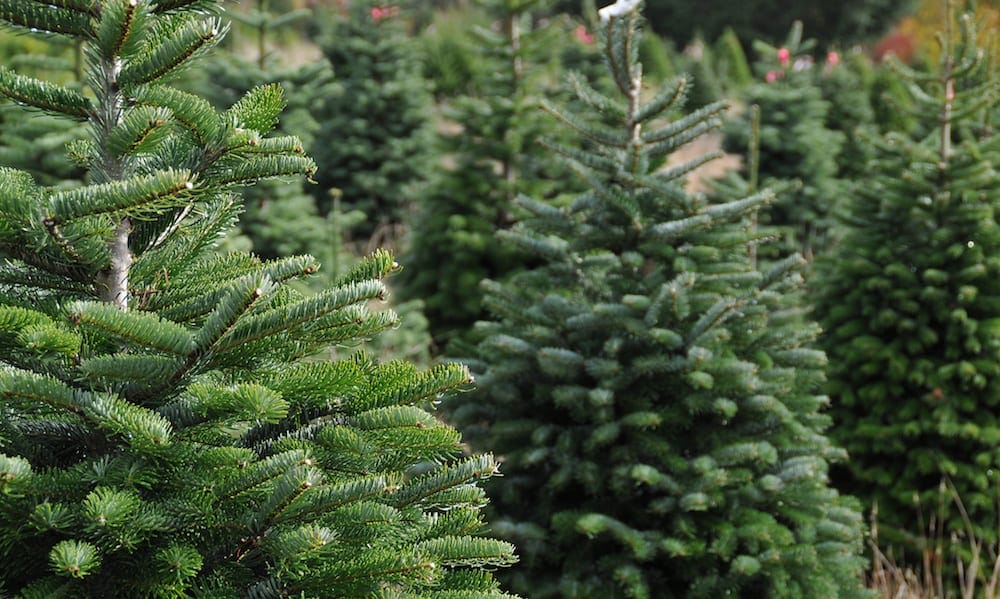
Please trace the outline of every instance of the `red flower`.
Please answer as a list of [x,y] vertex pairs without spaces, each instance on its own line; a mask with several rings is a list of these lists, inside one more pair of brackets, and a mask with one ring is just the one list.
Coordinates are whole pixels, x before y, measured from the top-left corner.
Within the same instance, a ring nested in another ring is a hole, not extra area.
[[594,38],[592,34],[588,32],[584,25],[579,25],[574,31],[576,38],[581,42],[587,45],[590,45],[594,43]]
[[790,51],[786,48],[780,48],[777,52],[777,57],[780,65],[784,67],[789,65],[790,60],[791,56]]
[[840,59],[839,54],[835,51],[830,51],[827,56],[827,64],[831,66],[831,67],[839,65]]

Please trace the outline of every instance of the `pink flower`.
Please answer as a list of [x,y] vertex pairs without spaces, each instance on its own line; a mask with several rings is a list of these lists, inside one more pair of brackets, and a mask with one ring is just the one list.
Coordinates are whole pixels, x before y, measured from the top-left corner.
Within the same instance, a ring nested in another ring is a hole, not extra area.
[[575,37],[581,42],[587,45],[590,45],[594,43],[594,38],[592,34],[588,32],[585,26],[581,25],[574,30]]
[[774,83],[779,77],[778,72],[773,70],[766,73],[765,79],[767,83]]
[[781,66],[788,66],[791,56],[790,51],[786,48],[780,48],[777,52],[777,57],[779,62]]
[[832,67],[839,65],[840,59],[839,54],[835,51],[830,51],[827,56],[826,63]]
[[377,23],[385,19],[397,15],[399,10],[397,6],[389,6],[387,7],[372,7],[370,13],[372,19]]

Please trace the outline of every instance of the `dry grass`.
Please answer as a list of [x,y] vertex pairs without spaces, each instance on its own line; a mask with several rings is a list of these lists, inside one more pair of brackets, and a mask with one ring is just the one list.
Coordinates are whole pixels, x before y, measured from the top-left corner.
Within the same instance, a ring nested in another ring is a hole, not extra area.
[[[877,506],[873,509],[870,541],[872,553],[872,567],[868,577],[868,587],[875,590],[879,599],[1000,599],[1000,547],[986,542],[976,536],[964,504],[950,481],[944,480],[941,484],[941,497],[949,497],[954,508],[958,510],[964,524],[964,531],[945,530],[942,519],[933,513],[923,528],[921,563],[917,567],[896,562],[891,547],[884,550],[879,543]],[[964,557],[948,548],[962,548],[962,544],[967,545]]]

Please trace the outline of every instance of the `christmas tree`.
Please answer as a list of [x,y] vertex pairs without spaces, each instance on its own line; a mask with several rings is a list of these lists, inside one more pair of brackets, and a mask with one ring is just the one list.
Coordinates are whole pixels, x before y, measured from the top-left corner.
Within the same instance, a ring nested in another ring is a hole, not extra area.
[[454,165],[442,171],[423,192],[412,230],[411,247],[403,262],[404,294],[424,299],[432,333],[442,344],[465,331],[483,315],[479,282],[485,278],[500,278],[523,267],[527,258],[523,253],[494,243],[495,230],[509,228],[513,219],[513,200],[520,192],[547,196],[555,193],[553,181],[564,177],[563,172],[544,148],[537,144],[538,138],[551,129],[538,110],[538,94],[548,73],[543,64],[559,45],[553,34],[574,35],[573,45],[586,46],[593,42],[584,28],[575,33],[561,32],[558,27],[535,28],[532,10],[544,3],[534,1],[482,0],[482,4],[495,23],[495,28],[477,28],[481,65],[476,71],[484,74],[473,93],[454,100],[447,116],[460,126],[456,133],[445,138],[446,152],[454,159]]
[[409,220],[415,202],[424,198],[417,188],[425,177],[434,156],[431,132],[429,128],[431,101],[429,88],[421,77],[417,42],[406,34],[404,20],[399,7],[366,0],[351,2],[346,15],[329,15],[320,22],[317,40],[335,75],[335,80],[318,91],[312,113],[320,124],[313,153],[321,169],[316,178],[320,184],[313,189],[322,214],[326,214],[332,205],[330,192],[341,195],[344,208],[360,210],[369,217],[352,232],[357,241],[367,242],[372,235],[394,244],[404,235],[399,226]]
[[[799,251],[809,260],[828,246],[832,208],[841,191],[841,184],[837,179],[838,159],[844,140],[843,133],[825,128],[829,107],[816,83],[812,58],[809,54],[816,42],[802,39],[802,25],[796,22],[782,47],[775,47],[759,41],[755,45],[760,60],[754,65],[760,80],[746,88],[741,99],[746,106],[758,105],[761,112],[760,141],[760,177],[763,185],[774,186],[796,181],[796,190],[781,195],[777,203],[762,215],[762,221],[785,230],[785,253]],[[727,125],[725,145],[728,151],[741,152],[747,147],[751,129],[748,111]]]
[[[943,477],[948,479],[968,512],[973,532],[988,545],[996,543],[999,459],[995,449],[1000,427],[996,406],[1000,405],[1000,261],[1000,228],[996,222],[1000,203],[1000,183],[994,166],[1000,163],[1000,139],[981,126],[1000,95],[1000,81],[988,74],[970,17],[961,19],[962,35],[947,34],[942,61],[932,73],[896,66],[907,81],[925,127],[935,130],[924,139],[914,139],[906,132],[890,133],[877,142],[875,165],[853,191],[844,210],[845,239],[817,268],[818,311],[826,332],[821,340],[831,358],[829,391],[834,400],[835,435],[853,456],[843,481],[870,505],[877,503],[884,538],[896,541],[925,532],[917,527],[915,499],[926,508],[940,504]],[[958,509],[950,511],[944,529],[965,531]],[[944,504],[951,504],[951,491],[944,491]]]
[[468,371],[456,364],[421,373],[405,362],[381,363],[361,352],[339,362],[315,359],[329,346],[359,341],[396,322],[392,312],[370,312],[369,303],[386,295],[382,278],[396,267],[388,252],[375,252],[321,293],[303,300],[289,283],[317,270],[308,255],[265,262],[246,254],[217,255],[212,246],[237,218],[239,203],[231,190],[255,180],[315,172],[295,137],[269,135],[285,102],[278,86],[257,86],[222,113],[202,98],[168,86],[169,78],[218,43],[224,32],[211,1],[69,0],[56,6],[13,0],[0,7],[0,20],[27,33],[71,37],[85,44],[85,91],[0,68],[0,92],[24,104],[86,123],[91,129],[90,145],[77,149],[89,162],[88,185],[67,190],[37,185],[25,171],[0,168],[0,356],[0,593],[26,597],[503,597],[487,569],[513,562],[511,545],[479,536],[484,495],[476,482],[496,472],[491,456],[457,458],[460,437],[423,408],[439,394],[470,383]]
[[[637,57],[638,1],[619,2],[604,8],[600,44],[618,91],[610,97],[577,80],[578,99],[591,109],[577,114],[549,105],[547,109],[586,140],[583,147],[553,146],[590,187],[564,208],[521,196],[519,204],[530,216],[500,237],[533,253],[541,264],[502,283],[488,282],[485,301],[495,319],[478,325],[483,337],[472,370],[481,371],[480,392],[452,403],[454,417],[476,447],[494,447],[504,458],[505,484],[495,490],[493,530],[518,542],[524,565],[509,572],[512,587],[539,597],[609,598],[848,597],[864,595],[860,580],[861,517],[852,504],[827,485],[828,461],[844,456],[823,436],[830,419],[822,414],[825,355],[809,347],[818,328],[806,320],[800,302],[799,256],[794,256],[761,273],[751,266],[746,220],[773,197],[767,192],[721,204],[684,190],[684,174],[715,157],[707,155],[669,169],[656,168],[667,154],[719,125],[723,105],[715,104],[676,120],[668,120],[687,89],[683,78],[647,97]],[[604,115],[615,115],[616,126],[605,125]]]

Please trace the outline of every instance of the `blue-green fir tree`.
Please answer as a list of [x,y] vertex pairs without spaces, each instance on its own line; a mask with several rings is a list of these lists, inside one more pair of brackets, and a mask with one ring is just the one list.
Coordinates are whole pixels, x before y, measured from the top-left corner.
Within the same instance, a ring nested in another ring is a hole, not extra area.
[[[830,241],[831,213],[842,187],[838,179],[838,161],[845,134],[826,127],[830,107],[815,79],[815,69],[810,52],[815,45],[814,40],[802,40],[802,26],[797,22],[780,48],[759,41],[754,44],[759,57],[754,66],[759,82],[745,88],[740,100],[746,106],[760,106],[760,175],[762,184],[774,186],[796,182],[794,189],[782,194],[774,205],[761,213],[761,220],[784,231],[783,253],[800,252],[809,260],[823,251]],[[724,146],[731,152],[744,152],[750,136],[750,111],[746,111],[739,117],[728,122]]]
[[248,254],[218,255],[212,246],[236,219],[240,205],[232,190],[257,179],[315,173],[297,138],[271,134],[284,101],[277,85],[257,86],[221,113],[204,99],[169,86],[170,77],[215,45],[225,31],[213,13],[218,3],[201,0],[70,0],[53,6],[14,0],[0,7],[2,21],[27,33],[71,37],[85,44],[84,91],[0,68],[0,93],[23,103],[88,125],[88,184],[70,189],[38,185],[26,171],[0,168],[0,515],[0,593],[28,599],[130,597],[503,597],[488,570],[514,561],[511,545],[480,536],[484,493],[477,483],[497,469],[491,456],[460,457],[459,435],[423,409],[441,393],[471,383],[467,369],[454,365],[421,372],[405,362],[382,363],[362,352],[336,362],[316,359],[330,345],[355,342],[395,323],[394,313],[369,311],[368,304],[385,296],[384,277],[396,267],[391,254],[378,250],[324,291],[304,300],[289,283],[314,273],[318,266],[309,255],[264,262]]
[[[459,126],[459,130],[445,137],[443,147],[454,163],[441,170],[423,192],[413,225],[409,250],[404,259],[403,294],[424,299],[432,334],[443,345],[469,329],[476,320],[484,316],[480,283],[484,278],[501,278],[524,266],[529,257],[515,248],[498,246],[494,241],[495,231],[509,227],[513,221],[513,199],[520,193],[547,195],[557,193],[554,182],[565,173],[536,141],[551,127],[538,110],[539,92],[551,70],[545,67],[561,43],[557,38],[574,35],[555,24],[545,28],[534,26],[533,10],[546,3],[538,0],[480,0],[494,26],[476,28],[478,66],[476,71],[482,75],[469,93],[453,100],[445,115]],[[583,40],[570,40],[573,45],[586,46]]]
[[477,326],[484,337],[472,362],[481,390],[452,403],[453,415],[475,447],[494,447],[503,458],[504,484],[494,492],[493,530],[517,542],[523,564],[508,572],[511,588],[539,597],[612,598],[861,597],[861,517],[853,503],[828,485],[828,463],[844,456],[825,436],[824,354],[810,346],[818,331],[799,302],[801,257],[795,255],[762,272],[751,266],[747,220],[774,196],[767,192],[720,204],[684,190],[685,173],[714,157],[702,156],[668,170],[652,169],[665,155],[718,126],[723,106],[715,104],[678,119],[667,119],[685,93],[685,78],[656,91],[645,90],[637,58],[639,17],[634,0],[605,7],[600,44],[617,89],[613,96],[602,95],[578,80],[579,99],[590,111],[575,113],[549,105],[547,109],[586,140],[583,147],[555,146],[589,188],[564,208],[524,197],[518,203],[531,215],[500,237],[536,255],[540,265],[501,283],[488,281],[485,301],[495,318]]
[[952,503],[951,489],[956,491],[970,518],[968,530],[958,509],[951,509],[940,525],[943,530],[968,531],[988,545],[997,542],[997,502],[1000,495],[1000,457],[995,446],[1000,433],[997,407],[1000,403],[1000,236],[997,219],[1000,208],[1000,138],[981,125],[1000,100],[1000,80],[990,77],[977,49],[970,18],[961,18],[962,34],[949,37],[940,64],[930,71],[916,71],[896,65],[910,90],[922,124],[932,134],[915,140],[906,129],[876,139],[876,156],[869,175],[855,185],[843,210],[844,239],[817,267],[817,314],[825,327],[822,342],[831,359],[829,391],[837,424],[834,434],[852,456],[837,477],[871,507],[877,503],[882,538],[914,548],[913,541],[923,535],[916,513]]
[[313,190],[322,214],[327,214],[332,204],[331,193],[340,195],[345,210],[360,210],[368,216],[350,233],[362,246],[373,236],[394,243],[402,237],[402,224],[409,222],[415,203],[424,201],[422,187],[435,155],[431,125],[431,97],[429,87],[421,77],[419,45],[406,31],[405,14],[400,7],[370,0],[351,1],[345,14],[320,14],[316,27],[316,40],[334,73],[335,80],[318,91],[310,111],[320,124],[312,153],[321,168],[316,177],[318,184]]

